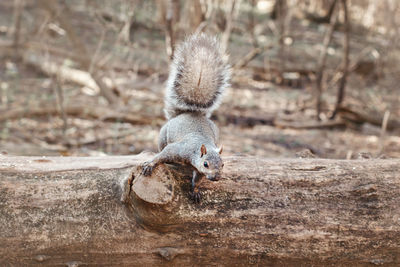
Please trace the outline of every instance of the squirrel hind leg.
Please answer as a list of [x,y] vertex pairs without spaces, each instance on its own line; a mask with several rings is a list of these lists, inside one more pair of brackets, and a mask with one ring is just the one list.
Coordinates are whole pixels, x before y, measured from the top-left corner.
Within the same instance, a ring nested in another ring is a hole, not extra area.
[[201,200],[201,196],[202,196],[200,191],[196,183],[198,182],[201,177],[197,171],[195,170],[193,170],[193,175],[191,181],[191,189],[189,195],[191,200],[192,198],[193,202],[199,204]]

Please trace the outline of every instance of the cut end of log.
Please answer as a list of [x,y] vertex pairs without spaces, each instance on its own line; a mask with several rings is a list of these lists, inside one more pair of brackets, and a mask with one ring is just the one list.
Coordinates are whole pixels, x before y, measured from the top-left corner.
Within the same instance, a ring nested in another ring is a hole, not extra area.
[[141,172],[141,168],[140,166],[133,170],[132,175],[122,182],[123,193],[122,200],[132,210],[135,217],[141,225],[152,230],[163,232],[170,230],[174,225],[178,224],[179,220],[178,210],[181,204],[181,188],[176,179],[167,166],[163,165],[159,165],[150,176],[144,176]]
[[[192,169],[186,166],[180,165],[161,164],[155,168],[150,176],[144,176],[140,165],[134,169],[129,177],[124,179],[121,184],[122,190],[122,194],[121,201],[125,203],[131,211],[137,222],[149,230],[160,232],[169,232],[183,227],[185,221],[187,221],[187,217],[193,216],[192,211],[195,215],[199,210],[199,208],[205,206],[202,204],[194,203],[189,197],[190,180],[187,178],[191,177]],[[203,192],[207,192],[210,187],[210,183],[214,184],[214,182],[201,180],[200,183]],[[208,197],[204,194],[204,202]]]
[[154,170],[153,174],[149,178],[141,174],[140,170],[135,172],[139,174],[135,180],[134,172],[132,175],[131,193],[135,194],[135,197],[147,203],[157,205],[164,205],[169,203],[173,200],[174,192],[174,180],[167,168],[160,166]]

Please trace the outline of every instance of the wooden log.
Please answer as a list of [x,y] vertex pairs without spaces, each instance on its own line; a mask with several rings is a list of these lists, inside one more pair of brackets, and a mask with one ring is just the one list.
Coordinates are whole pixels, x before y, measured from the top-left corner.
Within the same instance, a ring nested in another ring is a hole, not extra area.
[[267,159],[252,157],[226,157],[222,179],[216,182],[206,181],[202,184],[203,198],[201,204],[193,204],[188,197],[189,181],[187,177],[189,170],[176,166],[159,166],[150,178],[140,175],[140,163],[150,159],[149,153],[135,156],[92,157],[83,158],[63,157],[22,157],[0,156],[0,265],[102,265],[157,266],[166,264],[176,266],[210,265],[247,266],[252,264],[260,266],[328,266],[362,266],[370,264],[384,264],[397,267],[400,263],[400,180],[398,176],[400,159],[355,160],[297,159]]

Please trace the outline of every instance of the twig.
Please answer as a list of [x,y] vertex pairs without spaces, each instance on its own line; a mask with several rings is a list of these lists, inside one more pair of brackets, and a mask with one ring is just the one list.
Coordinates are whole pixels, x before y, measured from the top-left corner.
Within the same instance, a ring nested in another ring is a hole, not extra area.
[[227,50],[230,37],[232,29],[233,19],[236,1],[237,0],[230,0],[228,3],[230,7],[226,17],[227,18],[226,27],[224,32],[222,36],[221,43],[221,49],[222,51],[226,51]]
[[103,47],[104,38],[105,40],[106,31],[107,30],[103,29],[101,34],[100,39],[98,43],[95,51],[92,57],[91,58],[88,70],[89,73],[93,73],[95,65],[96,65],[97,59],[98,56],[101,50],[102,45]]
[[255,49],[254,47],[251,51],[238,61],[236,63],[233,68],[235,69],[239,69],[244,67],[252,60],[256,57],[262,52],[266,49],[265,48],[257,47]]
[[[60,13],[56,1],[48,0],[42,0],[40,1],[46,10],[52,15],[57,17],[61,27],[67,32],[68,37],[72,43],[76,52],[81,56],[79,62],[85,69],[90,69],[91,59],[85,46],[82,42],[69,22],[69,21],[61,11]],[[107,87],[103,81],[101,75],[95,70],[89,73],[95,82],[98,86],[102,95],[106,98],[109,103],[116,105],[119,101],[119,100],[109,87]]]
[[123,41],[127,44],[131,43],[130,42],[130,40],[131,26],[133,21],[134,15],[134,8],[133,4],[129,1],[124,1],[126,12],[125,11],[125,16],[123,20],[123,24],[124,24],[121,30],[121,31],[123,34]]
[[66,130],[68,129],[67,119],[67,115],[64,108],[64,95],[62,89],[62,88],[60,85],[61,79],[57,75],[56,79],[57,80],[52,82],[55,83],[54,88],[55,86],[55,91],[57,98],[57,102],[60,110],[62,121],[63,119],[63,127],[62,131],[64,139],[65,139],[66,134]]
[[385,142],[385,138],[388,124],[390,116],[390,111],[388,110],[386,110],[383,117],[381,129],[380,138],[380,147],[379,154],[383,154],[382,153],[384,150]]
[[[326,63],[328,47],[331,41],[336,24],[337,20],[337,13],[334,13],[330,18],[330,22],[329,27],[326,32],[324,37],[323,44],[323,48],[320,55],[317,65],[316,85],[315,92],[316,104],[317,116],[317,120],[320,120],[321,108],[321,97],[323,88],[322,85],[322,80],[326,66]],[[337,0],[335,0],[333,5],[334,5],[336,4]]]
[[280,62],[279,60],[280,66],[280,72],[284,72],[285,67],[286,63],[285,46],[284,39],[286,31],[285,26],[286,26],[285,22],[285,18],[287,14],[287,4],[286,0],[279,0],[276,4],[277,12],[278,24],[279,28],[278,32],[279,34],[278,38],[279,50],[279,54]]
[[337,0],[333,0],[333,1],[329,7],[328,11],[324,16],[320,16],[313,13],[310,13],[306,12],[305,14],[305,18],[311,21],[318,23],[326,23],[330,22],[331,18],[333,14],[334,10]]
[[20,56],[19,54],[20,42],[20,34],[21,30],[22,12],[24,5],[24,0],[14,0],[14,39],[13,43],[15,51],[15,57],[17,60]]
[[174,55],[175,38],[174,29],[174,18],[173,20],[174,12],[175,8],[177,8],[176,5],[180,5],[179,4],[177,0],[168,0],[167,2],[166,15],[166,19],[165,21],[166,25],[166,29],[165,36],[166,44],[167,56],[168,54],[170,60],[172,60]]
[[254,15],[256,7],[256,0],[252,0],[250,1],[251,5],[251,9],[249,12],[249,24],[248,26],[250,33],[253,47],[256,48],[260,45],[258,45],[257,37],[255,33],[255,26],[256,24]]
[[[104,67],[108,62],[109,64],[110,59],[113,58],[114,54],[112,53],[115,51],[111,50],[107,53],[107,54],[100,59],[99,60],[96,64],[98,69],[100,69]],[[112,47],[114,47],[120,42],[123,37],[124,34],[123,27],[119,32],[116,39],[115,39],[114,43]],[[131,49],[130,51],[132,51]]]
[[205,14],[203,14],[204,18],[202,22],[199,24],[194,32],[197,34],[201,32],[206,28],[210,29],[211,32],[219,32],[218,27],[216,21],[215,23],[215,19],[219,9],[218,5],[222,2],[218,1],[208,0]]
[[338,90],[337,99],[335,108],[330,118],[331,120],[335,118],[337,113],[340,106],[343,101],[345,94],[345,88],[348,74],[349,60],[349,34],[350,28],[349,17],[347,5],[347,0],[341,0],[343,8],[344,14],[344,18],[345,36],[344,41],[343,62],[343,75],[340,81],[339,87]]
[[[366,47],[353,59],[351,63],[349,63],[348,73],[350,74],[351,73],[355,70],[360,60],[374,49],[375,48],[370,47]],[[335,73],[336,73],[328,83],[327,88],[329,89],[333,87],[343,76],[343,73],[339,71],[336,70]]]
[[186,1],[191,4],[190,5],[189,17],[190,25],[191,30],[196,29],[197,29],[200,24],[205,20],[205,15],[203,11],[202,5],[200,1],[201,0],[193,0],[191,1]]

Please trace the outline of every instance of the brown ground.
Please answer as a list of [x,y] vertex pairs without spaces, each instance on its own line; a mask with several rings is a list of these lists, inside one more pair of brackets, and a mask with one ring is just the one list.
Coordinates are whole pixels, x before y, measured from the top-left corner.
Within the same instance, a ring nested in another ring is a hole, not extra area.
[[[263,65],[263,57],[259,56],[243,70],[234,73],[232,85],[215,117],[220,128],[224,150],[227,155],[238,154],[255,155],[265,157],[294,157],[303,155],[307,149],[320,158],[358,158],[360,153],[369,153],[373,157],[400,157],[400,143],[399,130],[389,131],[382,137],[380,127],[369,124],[349,124],[343,128],[302,129],[282,128],[271,125],[273,119],[285,120],[291,123],[307,123],[315,121],[315,112],[311,96],[312,82],[305,78],[295,84],[277,84],[266,80],[263,72],[260,77],[258,68]],[[150,120],[144,125],[137,125],[115,121],[107,122],[97,119],[87,119],[76,116],[67,116],[65,124],[61,116],[44,116],[31,118],[27,117],[0,121],[0,150],[11,155],[99,155],[136,154],[146,149],[156,151],[157,138],[161,124],[159,120]],[[114,44],[114,35],[107,36],[99,58],[112,51],[113,59],[107,68],[125,98],[126,106],[117,108],[134,114],[157,118],[162,116],[162,101],[164,84],[167,74],[167,65],[162,32],[137,25],[133,44]],[[398,49],[388,50],[383,36],[376,34],[353,33],[351,37],[351,60],[356,60],[362,48],[371,47],[380,54],[379,60],[370,61],[366,73],[361,70],[350,74],[345,103],[356,104],[361,110],[381,116],[389,109],[391,118],[400,118],[400,96],[398,86],[400,78],[396,69],[399,55]],[[80,103],[84,106],[110,106],[90,90],[75,85],[57,81],[42,74],[22,62],[17,63],[11,56],[0,54],[0,113],[20,108],[39,107],[44,103],[57,106],[55,88],[58,84],[63,89],[65,105]],[[307,27],[295,20],[293,24],[294,32],[305,32],[304,36],[287,48],[286,67],[290,69],[314,69],[325,28]],[[240,33],[234,32],[230,46],[232,64],[236,62],[252,49]],[[333,75],[340,61],[342,33],[338,32],[334,34],[333,44],[334,54],[328,59],[328,71]],[[90,20],[80,29],[89,51],[95,51],[98,33],[93,28]],[[43,44],[68,51],[70,45],[64,36],[51,37],[35,36]],[[11,39],[6,30],[10,21],[3,15],[10,14],[10,7],[2,3],[0,11],[0,41]],[[324,108],[331,110],[335,101],[336,86],[324,92]],[[275,47],[263,53],[272,63],[279,62]],[[75,66],[73,62],[48,55],[52,60],[62,62],[66,65]],[[242,117],[240,121],[227,120],[227,116]],[[259,119],[252,124],[251,118]],[[271,69],[269,76],[275,75]],[[370,56],[364,56],[369,61]]]

